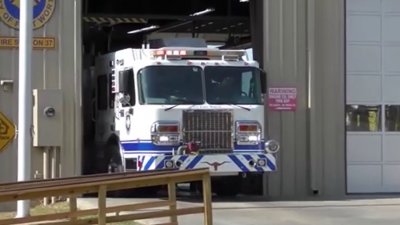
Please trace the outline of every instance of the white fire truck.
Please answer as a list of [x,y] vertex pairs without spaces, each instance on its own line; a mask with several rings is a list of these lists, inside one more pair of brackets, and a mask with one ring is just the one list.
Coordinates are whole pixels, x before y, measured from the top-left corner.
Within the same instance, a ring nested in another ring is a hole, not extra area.
[[222,50],[215,48],[207,48],[204,42],[197,39],[185,40],[177,40],[165,40],[155,48],[135,49],[125,49],[98,57],[95,63],[96,103],[95,141],[105,146],[102,153],[109,171],[128,171],[133,170],[142,171],[172,168],[183,170],[208,167],[213,176],[221,178],[224,183],[212,188],[220,195],[232,195],[237,193],[237,184],[232,186],[232,182],[237,182],[236,178],[243,174],[275,171],[277,168],[275,155],[279,149],[277,141],[265,139],[263,94],[265,93],[265,74],[258,67],[258,62],[247,60],[245,50]]

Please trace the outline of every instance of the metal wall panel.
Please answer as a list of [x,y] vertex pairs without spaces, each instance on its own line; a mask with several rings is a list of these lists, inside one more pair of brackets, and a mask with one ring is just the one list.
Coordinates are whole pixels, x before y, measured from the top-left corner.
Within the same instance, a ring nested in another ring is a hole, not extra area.
[[264,64],[268,74],[269,87],[296,86],[298,91],[296,112],[268,112],[268,124],[270,136],[280,141],[283,146],[278,157],[279,172],[268,175],[267,184],[267,195],[273,198],[286,199],[304,198],[308,196],[317,196],[325,198],[343,196],[345,192],[345,153],[344,106],[345,85],[344,76],[344,1],[331,0],[327,1],[309,0],[266,0],[264,6],[265,35]]
[[[55,10],[50,20],[41,28],[34,30],[33,37],[56,37],[56,45],[55,49],[42,50],[33,50],[32,57],[32,89],[61,89],[63,93],[63,127],[60,131],[64,137],[59,156],[60,160],[58,167],[59,173],[63,176],[69,176],[81,174],[81,105],[80,100],[81,54],[81,0],[56,0]],[[18,49],[0,48],[0,80],[14,80],[14,88],[10,91],[5,91],[0,88],[0,111],[2,112],[17,125],[18,123],[18,111],[17,107],[18,95]],[[15,139],[4,151],[0,153],[0,162],[3,172],[0,173],[0,182],[16,181],[17,177],[17,142]],[[43,175],[42,156],[43,149],[35,148],[32,151],[32,177],[36,170]],[[18,37],[18,31],[0,22],[0,30],[1,36],[9,36]]]
[[311,143],[320,143],[315,146],[311,145],[312,154],[319,154],[320,167],[315,168],[319,173],[319,177],[316,178],[316,188],[320,188],[320,194],[327,197],[336,197],[345,195],[345,106],[345,20],[345,0],[337,0],[321,1],[315,0],[315,46],[315,72],[312,77],[315,81],[312,87],[311,95],[314,101],[315,108],[311,108],[312,113],[311,118],[315,115],[321,115],[311,126],[311,130],[316,130],[319,132],[311,133]]

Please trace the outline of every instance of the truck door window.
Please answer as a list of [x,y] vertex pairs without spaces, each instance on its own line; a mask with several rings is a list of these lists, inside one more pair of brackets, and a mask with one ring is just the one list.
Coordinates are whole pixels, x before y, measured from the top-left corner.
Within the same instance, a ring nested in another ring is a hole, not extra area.
[[129,102],[124,103],[122,106],[125,107],[131,106],[135,105],[135,89],[134,76],[133,69],[126,69],[128,70],[120,71],[119,74],[119,83],[120,91],[125,96],[129,98]]
[[107,75],[105,74],[103,75],[99,75],[97,78],[97,106],[98,110],[107,110],[108,106],[108,82]]

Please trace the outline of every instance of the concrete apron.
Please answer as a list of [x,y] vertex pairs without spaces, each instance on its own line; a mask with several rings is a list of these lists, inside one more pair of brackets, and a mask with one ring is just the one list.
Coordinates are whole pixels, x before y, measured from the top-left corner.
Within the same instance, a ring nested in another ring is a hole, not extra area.
[[[268,202],[264,201],[250,202],[243,201],[239,202],[217,200],[213,204],[213,217],[214,225],[261,225],[265,224],[282,225],[304,225],[308,224],[331,225],[345,224],[358,225],[375,224],[392,225],[399,224],[400,218],[400,198],[373,198],[368,199],[352,199],[337,201],[274,201]],[[136,202],[143,202],[157,200],[148,198],[144,199],[134,198],[107,198],[107,205],[112,206]],[[203,214],[179,216],[179,225],[188,225],[203,224]],[[78,203],[79,209],[84,209],[97,208],[97,198],[79,198]],[[190,206],[198,206],[202,205],[196,200],[186,200],[178,202],[178,208],[182,208]],[[168,222],[168,218],[160,218],[156,219],[137,221],[142,224],[155,224]]]

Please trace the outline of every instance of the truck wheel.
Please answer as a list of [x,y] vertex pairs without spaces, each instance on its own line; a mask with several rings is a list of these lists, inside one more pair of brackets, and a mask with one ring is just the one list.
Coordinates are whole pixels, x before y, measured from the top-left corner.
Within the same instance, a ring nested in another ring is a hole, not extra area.
[[220,197],[233,197],[240,193],[241,188],[240,177],[236,176],[229,176],[227,177],[222,177],[218,178],[212,182],[212,191]]
[[197,181],[195,182],[191,182],[190,185],[190,192],[194,194],[199,194],[197,195],[203,196],[203,185],[201,181]]
[[[123,169],[122,161],[119,150],[119,147],[117,143],[113,143],[111,142],[106,145],[105,149],[106,155],[107,169],[108,173],[113,173],[124,172],[124,167]],[[135,188],[112,191],[108,194],[108,196],[113,197],[152,197],[157,196],[158,191],[161,189],[161,186],[153,186],[151,187]]]
[[123,172],[122,160],[120,155],[119,150],[118,144],[107,143],[105,147],[105,156],[107,169],[108,173],[112,173]]
[[[119,153],[119,149],[118,144],[108,142],[104,147],[104,170],[109,173],[114,173],[123,172],[122,162],[121,157]],[[108,191],[107,194],[108,197],[125,197],[126,193],[125,194],[126,190],[117,190],[113,191]]]

